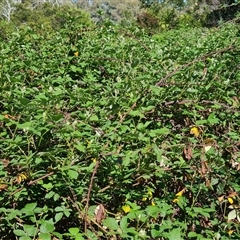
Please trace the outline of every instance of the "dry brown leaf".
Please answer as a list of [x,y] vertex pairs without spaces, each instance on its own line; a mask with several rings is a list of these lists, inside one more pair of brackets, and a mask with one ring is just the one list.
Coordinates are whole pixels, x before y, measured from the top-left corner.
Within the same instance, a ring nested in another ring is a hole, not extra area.
[[5,190],[9,187],[8,186],[7,184],[0,184],[0,192]]
[[106,211],[103,205],[101,204],[97,206],[94,212],[95,214],[96,221],[99,223],[104,219],[106,215]]
[[193,155],[192,151],[191,146],[187,146],[187,147],[183,149],[183,156],[185,159],[186,160],[191,160],[193,156]]
[[205,175],[209,169],[208,166],[207,162],[203,160],[201,162],[201,175],[204,176],[205,176]]
[[206,187],[211,187],[211,181],[208,179],[206,179],[205,184],[206,182]]
[[7,168],[10,162],[10,160],[8,159],[4,159],[6,158],[2,159],[1,160],[3,164],[4,168]]
[[218,196],[218,201],[221,203],[224,199],[225,196],[223,195],[219,197]]
[[228,196],[228,198],[233,198],[238,195],[236,191],[232,191],[234,192],[230,192]]

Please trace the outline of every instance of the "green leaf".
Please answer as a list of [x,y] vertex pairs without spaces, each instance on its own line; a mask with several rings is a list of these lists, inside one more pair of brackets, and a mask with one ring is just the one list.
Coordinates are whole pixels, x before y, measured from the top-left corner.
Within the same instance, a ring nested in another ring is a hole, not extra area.
[[152,144],[152,148],[153,148],[155,155],[156,153],[157,160],[159,163],[162,159],[162,150],[160,150],[156,144]]
[[55,229],[54,224],[52,221],[45,220],[40,227],[40,232],[43,233],[52,233],[54,230]]
[[45,195],[45,198],[48,199],[52,198],[55,193],[56,192],[51,191]]
[[31,127],[32,123],[30,122],[26,122],[22,124],[17,124],[17,127],[20,129],[27,130]]
[[155,206],[148,206],[146,209],[147,215],[152,216],[150,217],[156,218],[158,216],[159,212],[159,207]]
[[24,208],[25,209],[31,211],[32,211],[36,208],[37,204],[38,203],[28,203],[30,204],[26,204]]
[[157,86],[150,86],[151,91],[157,96],[159,96],[162,90],[162,88]]
[[120,227],[123,232],[125,232],[126,228],[127,230],[128,224],[128,218],[129,217],[126,216],[122,217],[122,218],[120,222]]
[[216,119],[215,113],[211,113],[208,118],[207,121],[208,119],[209,124],[213,124],[211,125],[219,123],[219,119],[217,117]]
[[92,115],[94,116],[91,116],[89,120],[93,122],[95,122],[99,121],[99,119],[97,115]]
[[150,130],[149,134],[151,137],[155,137],[163,135],[165,135],[169,134],[170,130],[167,128],[160,128],[162,129]]
[[69,228],[69,233],[70,231],[71,235],[77,235],[79,232],[79,228]]
[[60,198],[60,195],[56,193],[55,193],[53,198],[55,202],[56,201]]
[[60,212],[56,214],[55,217],[55,222],[57,222],[61,220],[63,216],[63,214],[64,213]]
[[71,209],[64,209],[64,211],[63,212],[66,217],[69,217],[71,213]]
[[132,111],[128,114],[131,116],[136,117],[137,116],[141,118],[144,118],[144,114],[143,114],[138,110],[134,110],[136,111]]
[[27,236],[22,236],[18,239],[21,240],[31,240],[33,239]]
[[26,234],[23,230],[17,229],[13,231],[16,236],[26,236]]
[[[10,210],[9,211],[9,212],[7,216],[9,220],[11,220],[22,215],[21,211],[16,209],[12,209]],[[5,210],[4,209],[0,209],[0,212],[5,212]]]
[[50,190],[53,188],[53,184],[52,183],[48,183],[46,184],[42,184],[42,188],[43,187],[47,190],[49,191]]
[[71,170],[68,170],[68,174],[70,178],[75,179],[77,179],[79,175],[79,173],[77,171],[73,170],[69,169]]
[[51,240],[52,238],[50,233],[40,233],[39,235],[39,239],[46,240]]
[[142,107],[141,111],[142,110],[144,112],[148,112],[156,108],[154,107],[156,106],[149,106],[147,107]]
[[77,144],[79,145],[75,145],[74,147],[81,152],[84,152],[86,148],[83,144]]
[[31,225],[25,225],[27,224],[23,225],[23,228],[26,233],[29,237],[31,236],[35,236],[37,232],[37,228],[35,226]]
[[103,221],[103,225],[110,229],[111,230],[117,230],[119,227],[117,222],[115,218],[109,218],[111,217],[107,218],[104,220]]
[[31,203],[27,204],[22,210],[21,208],[21,212],[27,215],[33,215],[34,213],[34,209],[36,208],[37,204],[38,203]]
[[189,232],[188,235],[189,238],[194,238],[198,236],[198,234],[194,232]]
[[65,210],[63,209],[65,208],[58,206],[54,209],[56,212],[61,212]]
[[[159,231],[155,229],[151,229],[151,235],[153,239],[154,237],[154,239],[160,236],[162,236],[162,233]],[[155,227],[157,226],[156,224]]]
[[60,87],[56,87],[54,90],[53,94],[56,95],[60,95],[64,92],[63,91]]
[[166,235],[168,235],[168,239],[171,240],[182,239],[181,233],[181,229],[177,228],[173,229],[173,230],[169,232],[170,233]]

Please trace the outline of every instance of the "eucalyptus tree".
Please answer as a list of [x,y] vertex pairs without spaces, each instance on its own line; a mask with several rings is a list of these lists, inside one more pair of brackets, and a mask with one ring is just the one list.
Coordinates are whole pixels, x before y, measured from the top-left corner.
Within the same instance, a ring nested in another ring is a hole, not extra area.
[[139,0],[123,0],[119,1],[115,0],[76,0],[76,4],[81,8],[83,8],[88,11],[96,22],[100,21],[105,18],[118,22],[123,20],[124,19],[129,18],[127,19],[132,19],[139,13],[140,9],[140,4],[141,4]]
[[0,3],[0,14],[1,18],[8,21],[8,23],[11,19],[11,16],[15,9],[15,5],[20,3],[23,1],[21,0],[1,0]]

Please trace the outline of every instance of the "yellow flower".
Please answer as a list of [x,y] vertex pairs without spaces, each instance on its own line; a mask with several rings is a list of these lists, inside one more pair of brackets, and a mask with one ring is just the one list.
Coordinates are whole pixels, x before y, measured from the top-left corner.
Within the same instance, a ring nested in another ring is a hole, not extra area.
[[233,235],[231,234],[235,231],[233,230],[229,229],[231,230],[227,230],[227,232],[229,235]]
[[173,202],[173,203],[177,203],[179,201],[179,197],[178,197],[174,199]]
[[148,190],[148,193],[149,199],[152,199],[153,194],[151,190]]
[[91,159],[95,164],[97,161],[97,159],[95,158],[91,158]]
[[29,177],[27,173],[23,172],[19,174],[18,174],[16,178],[16,182],[19,184],[23,182],[29,178],[27,177]]
[[73,54],[77,57],[79,56],[79,52],[78,51]]
[[125,205],[121,207],[123,208],[121,209],[125,212],[123,213],[127,213],[130,212],[131,208],[129,205]]
[[175,203],[179,202],[180,198],[180,196],[181,198],[183,194],[186,190],[186,188],[183,188],[182,190],[175,195],[176,196],[174,200],[173,199],[173,203]]
[[185,191],[187,189],[185,188],[183,189],[175,195],[177,197],[181,197]]
[[196,138],[199,137],[200,133],[201,133],[201,129],[200,128],[195,126],[196,127],[192,127],[190,131],[190,134],[194,135]]
[[233,200],[230,196],[228,199],[228,202],[231,204],[233,204],[234,201]]
[[155,204],[153,200],[151,202],[151,206],[155,206]]
[[153,198],[153,194],[151,190],[148,190],[147,194],[143,196],[145,197],[142,198],[143,203],[144,202],[148,200],[151,200]]

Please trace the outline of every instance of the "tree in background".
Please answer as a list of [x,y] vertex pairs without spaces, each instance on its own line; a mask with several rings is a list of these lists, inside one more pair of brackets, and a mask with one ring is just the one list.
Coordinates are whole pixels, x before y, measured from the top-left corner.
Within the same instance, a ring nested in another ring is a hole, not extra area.
[[92,26],[93,22],[90,17],[90,14],[83,10],[79,8],[75,5],[70,2],[61,3],[60,1],[56,1],[55,4],[51,3],[45,3],[38,0],[24,0],[23,2],[14,5],[14,9],[10,15],[11,21],[7,21],[7,20],[4,16],[0,22],[0,37],[5,40],[8,33],[15,31],[16,28],[29,26],[35,29],[37,33],[43,34],[54,31],[61,28],[67,27],[67,24],[69,30],[69,24],[74,21],[76,27],[77,26],[88,27]]
[[13,13],[15,9],[15,5],[18,4],[19,4],[23,1],[21,0],[2,0],[0,4],[0,17],[3,19],[8,20],[6,21],[10,22],[12,13]]
[[[111,21],[127,25],[137,22],[139,26],[144,28],[151,32],[162,31],[174,28],[185,27],[212,26],[221,19],[230,20],[240,8],[235,4],[240,4],[240,0],[124,0],[120,1],[114,0],[0,0],[0,16],[2,20],[14,22],[18,25],[24,23],[32,24],[43,23],[54,28],[64,24],[68,12],[71,12],[70,15],[87,22],[89,21],[89,16],[85,16],[87,11],[94,22],[99,23],[107,19]],[[82,10],[86,10],[84,15]]]
[[[120,1],[112,0],[1,0],[0,11],[0,15],[2,20],[10,21],[13,14],[15,19],[25,19],[34,18],[31,13],[30,10],[35,13],[41,9],[43,5],[48,5],[46,11],[49,12],[50,6],[54,7],[58,7],[67,6],[70,8],[77,10],[81,9],[86,11],[90,14],[93,21],[97,22],[101,22],[105,19],[120,23],[128,23],[133,22],[140,10],[140,0],[124,0]],[[41,10],[44,12],[44,9]]]
[[132,20],[136,17],[140,10],[140,4],[139,0],[124,0],[120,1],[112,0],[81,0],[77,0],[76,3],[77,6],[90,12],[91,16],[95,22],[100,22],[104,19],[106,19],[106,18],[115,22],[124,22],[127,20]]
[[138,18],[138,22],[140,22],[140,26],[156,30],[156,22],[158,22],[158,28],[160,31],[178,27],[187,27],[210,26],[214,26],[218,24],[219,20],[228,20],[233,19],[235,15],[240,9],[240,1],[238,0],[140,0],[144,11]]

